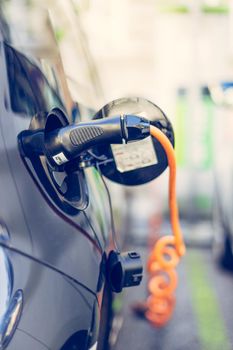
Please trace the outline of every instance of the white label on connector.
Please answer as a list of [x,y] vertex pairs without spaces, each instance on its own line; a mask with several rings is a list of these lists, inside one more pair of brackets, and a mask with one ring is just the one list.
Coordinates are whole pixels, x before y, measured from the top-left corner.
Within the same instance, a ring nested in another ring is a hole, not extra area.
[[121,173],[154,165],[158,163],[157,156],[153,144],[151,136],[139,141],[133,142],[127,144],[123,144],[111,145],[112,150],[116,165],[117,169]]
[[53,159],[56,163],[56,164],[60,165],[66,163],[68,160],[64,154],[65,153],[61,152],[60,153],[52,157]]

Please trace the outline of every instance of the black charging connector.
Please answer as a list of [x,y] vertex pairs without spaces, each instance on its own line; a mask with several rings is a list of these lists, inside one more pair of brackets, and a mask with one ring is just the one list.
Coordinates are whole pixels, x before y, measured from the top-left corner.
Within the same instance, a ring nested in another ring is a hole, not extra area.
[[121,292],[123,288],[135,286],[139,285],[141,283],[143,271],[142,263],[140,255],[136,252],[126,252],[122,253],[114,251],[111,251],[108,258],[107,263],[107,278],[112,290],[117,293]]
[[66,125],[56,122],[59,116],[65,116],[63,112],[58,108],[54,108],[48,113],[47,118],[48,121],[45,125],[44,129],[40,129],[36,131],[25,131],[20,134],[19,139],[20,148],[24,155],[36,154],[45,156],[52,169],[59,171],[63,171],[66,164],[72,161],[76,158],[82,155],[82,153],[96,146],[108,144],[120,144],[143,139],[150,135],[150,122],[142,117],[134,115],[121,115],[84,122],[77,124]]
[[62,128],[59,128],[53,131],[45,132],[44,144],[45,150],[45,154],[51,166],[60,168],[64,164],[76,158],[83,152],[96,145],[107,144],[116,144],[127,143],[131,141],[142,139],[149,136],[150,130],[149,132],[150,123],[145,118],[133,115],[121,115],[117,116],[95,120],[89,122],[70,125]]

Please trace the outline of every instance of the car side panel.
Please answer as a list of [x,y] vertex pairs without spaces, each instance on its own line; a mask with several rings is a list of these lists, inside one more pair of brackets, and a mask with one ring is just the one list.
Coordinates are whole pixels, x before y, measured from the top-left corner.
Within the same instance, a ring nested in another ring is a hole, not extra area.
[[[16,114],[11,111],[10,106],[9,90],[7,86],[7,75],[2,73],[3,87],[1,94],[2,100],[0,119],[0,126],[3,138],[3,153],[5,153],[6,163],[2,168],[6,174],[6,177],[11,177],[11,184],[1,186],[1,195],[3,199],[2,211],[5,222],[11,233],[11,244],[19,249],[29,254],[32,254],[39,259],[57,267],[57,268],[79,280],[93,290],[96,291],[101,266],[102,256],[105,244],[104,236],[108,235],[109,227],[106,226],[101,229],[106,231],[100,233],[100,226],[95,218],[98,206],[96,199],[99,194],[98,189],[95,194],[91,193],[90,198],[90,207],[95,208],[91,213],[88,208],[90,220],[92,219],[92,225],[90,225],[82,211],[74,217],[68,217],[58,210],[53,210],[52,206],[47,203],[39,191],[21,160],[18,148],[17,137],[22,130],[28,129],[31,118],[21,114]],[[16,206],[18,201],[22,214],[24,225],[20,226],[19,220],[16,220],[16,215],[20,212]],[[99,208],[99,221],[107,221],[103,208]],[[15,193],[17,200],[9,196],[9,189]],[[6,65],[2,59],[2,72],[6,71]],[[98,243],[95,235],[97,235],[101,245],[98,250]],[[10,217],[5,213],[10,209],[12,213]],[[95,245],[86,236],[90,236],[96,243]],[[13,224],[15,221],[17,229]],[[100,181],[98,186],[101,186]]]
[[[29,335],[50,349],[56,350],[60,349],[69,342],[72,337],[74,338],[72,344],[78,349],[87,349],[89,333],[91,331],[92,315],[96,301],[96,295],[75,281],[39,263],[10,250],[4,248],[4,252],[10,262],[12,273],[12,297],[19,289],[23,294],[23,303],[21,317],[17,326],[17,329]],[[26,349],[24,342],[26,340],[22,340],[18,345],[18,349]],[[11,344],[8,348],[11,349]]]

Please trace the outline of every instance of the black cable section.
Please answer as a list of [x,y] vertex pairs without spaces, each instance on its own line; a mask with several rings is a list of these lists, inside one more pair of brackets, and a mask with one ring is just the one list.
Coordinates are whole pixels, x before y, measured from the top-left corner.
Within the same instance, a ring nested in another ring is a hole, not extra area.
[[113,158],[109,159],[108,159],[101,161],[98,162],[98,165],[105,165],[109,163],[113,163],[114,162]]
[[119,245],[118,242],[115,227],[114,217],[113,212],[112,202],[110,192],[105,180],[99,167],[99,165],[97,161],[96,166],[97,168],[102,181],[106,191],[108,199],[110,210],[110,216],[111,224],[112,234],[113,242],[116,252],[120,253]]
[[103,161],[107,160],[107,157],[104,155],[99,156],[94,153],[94,152],[90,150],[86,150],[88,151],[86,152],[94,158],[98,160]]
[[91,294],[97,299],[96,293],[85,285],[61,270],[47,262],[41,260],[31,255],[16,248],[12,246],[10,246],[2,242],[0,242],[0,246],[8,250],[18,254],[48,268],[58,273],[64,277],[69,279],[69,280],[74,282],[78,285],[83,288]]

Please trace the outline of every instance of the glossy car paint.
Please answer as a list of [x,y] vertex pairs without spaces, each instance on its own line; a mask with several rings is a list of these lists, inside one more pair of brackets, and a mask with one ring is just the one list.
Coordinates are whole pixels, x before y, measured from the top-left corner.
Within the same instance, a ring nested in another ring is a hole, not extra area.
[[[1,274],[0,296],[3,291],[2,284],[11,286],[5,299],[5,305],[1,311],[0,330],[11,307],[15,293],[20,290],[22,294],[19,317],[14,318],[14,326],[8,341],[8,349],[69,349],[73,347],[77,349],[87,349],[96,342],[97,330],[97,295],[102,286],[100,282],[103,253],[108,238],[109,226],[105,190],[98,174],[94,169],[88,169],[85,179],[88,190],[88,196],[89,202],[85,212],[81,211],[71,217],[52,202],[48,195],[46,201],[22,161],[18,147],[18,136],[21,131],[28,129],[34,113],[42,110],[47,111],[58,104],[66,110],[58,91],[52,93],[48,83],[39,85],[35,80],[47,81],[33,61],[31,64],[35,67],[35,71],[25,70],[19,62],[19,72],[14,72],[14,81],[10,80],[9,69],[14,70],[15,66],[9,56],[18,62],[25,57],[9,45],[4,42],[3,34],[0,40],[0,77],[1,81],[0,98],[0,164],[1,174],[0,191],[1,195],[0,216],[0,223],[9,236],[0,235],[1,257],[8,261],[11,267],[8,274]],[[22,104],[22,111],[17,105],[17,98]],[[1,346],[5,347],[3,334]],[[27,97],[30,88],[31,100]],[[20,85],[17,96],[16,85]]]

